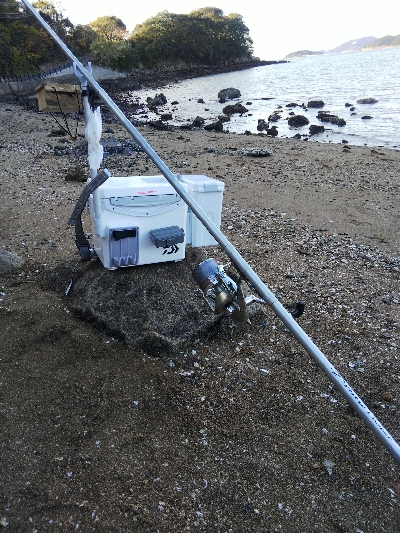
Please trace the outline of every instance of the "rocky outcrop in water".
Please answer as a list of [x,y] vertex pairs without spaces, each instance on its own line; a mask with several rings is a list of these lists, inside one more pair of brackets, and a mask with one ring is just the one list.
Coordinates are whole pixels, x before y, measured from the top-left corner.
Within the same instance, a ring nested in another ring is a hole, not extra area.
[[334,115],[328,112],[320,111],[319,110],[317,117],[317,119],[323,122],[326,122],[342,127],[346,125],[346,121],[345,120]]
[[357,103],[360,104],[373,104],[378,103],[378,100],[374,98],[363,98],[365,99],[361,99],[357,100]]
[[204,118],[198,116],[193,120],[192,125],[192,127],[198,128],[202,128],[203,127],[205,122]]
[[308,108],[323,108],[325,104],[322,100],[312,100],[314,101],[309,101],[307,105]]
[[295,115],[290,117],[288,121],[288,125],[292,127],[301,127],[309,124],[309,122],[308,118],[302,115]]
[[223,112],[224,114],[229,116],[233,114],[242,114],[247,112],[248,110],[246,107],[239,103],[237,103],[233,105],[229,105],[223,108]]
[[257,130],[260,131],[265,131],[269,128],[269,124],[264,120],[266,119],[258,119]]
[[318,134],[323,133],[325,129],[324,126],[316,125],[310,125],[309,130],[309,135],[312,136]]
[[223,125],[222,121],[219,120],[215,122],[210,124],[205,125],[204,128],[205,130],[212,131],[222,132],[223,130]]
[[227,88],[219,91],[218,96],[219,102],[223,103],[227,100],[231,99],[240,98],[241,94],[239,90],[235,88]]
[[167,103],[167,99],[163,93],[159,93],[161,94],[156,94],[154,98],[148,97],[146,100],[149,106],[157,107],[160,106],[164,105]]

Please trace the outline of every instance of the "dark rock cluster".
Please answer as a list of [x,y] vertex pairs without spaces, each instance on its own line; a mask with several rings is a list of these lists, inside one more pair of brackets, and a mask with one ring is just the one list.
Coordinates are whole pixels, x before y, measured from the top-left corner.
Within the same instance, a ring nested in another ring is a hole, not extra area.
[[248,109],[240,103],[235,103],[234,105],[230,105],[226,106],[223,108],[223,112],[225,115],[240,114],[247,113]]
[[154,98],[148,97],[146,100],[149,106],[157,107],[160,106],[164,105],[167,103],[167,99],[163,93],[159,93],[161,94],[156,94]]
[[337,116],[330,113],[331,112],[319,111],[317,117],[317,119],[323,122],[327,122],[341,127],[346,125],[346,121],[342,118],[337,117]]
[[308,118],[302,115],[293,115],[295,116],[291,116],[288,120],[288,125],[292,127],[301,127],[309,124],[309,122]]

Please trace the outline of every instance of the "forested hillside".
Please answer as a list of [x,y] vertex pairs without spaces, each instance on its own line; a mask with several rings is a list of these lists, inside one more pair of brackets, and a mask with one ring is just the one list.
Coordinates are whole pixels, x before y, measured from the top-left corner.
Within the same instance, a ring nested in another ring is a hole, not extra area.
[[393,35],[388,35],[381,38],[379,38],[373,41],[367,45],[362,49],[366,50],[384,48],[399,47],[400,45],[400,35],[392,36]]
[[[113,16],[101,16],[88,25],[74,25],[57,10],[52,3],[45,0],[40,0],[32,4],[47,22],[78,57],[91,56],[98,64],[120,70],[129,71],[135,68],[164,68],[176,65],[218,65],[249,60],[252,56],[252,41],[241,15],[234,13],[224,15],[223,11],[214,7],[202,8],[183,15],[164,11],[136,26],[132,33],[128,34],[126,27],[122,20]],[[66,61],[64,56],[46,33],[18,0],[0,0],[0,75],[14,75],[37,72],[46,65]]]

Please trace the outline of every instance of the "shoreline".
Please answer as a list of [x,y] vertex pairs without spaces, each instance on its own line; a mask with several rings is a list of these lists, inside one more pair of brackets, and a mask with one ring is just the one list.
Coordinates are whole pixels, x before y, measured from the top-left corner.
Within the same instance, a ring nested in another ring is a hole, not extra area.
[[[103,87],[115,93],[116,92],[126,90],[136,90],[146,88],[154,88],[160,85],[170,83],[175,83],[183,80],[215,74],[239,71],[257,67],[283,63],[289,63],[285,60],[275,61],[259,60],[255,60],[235,65],[217,66],[207,66],[193,67],[175,70],[147,71],[142,71],[138,70],[130,75],[94,65],[93,66],[96,81],[101,81]],[[54,74],[40,80],[4,82],[0,83],[0,102],[9,102],[16,98],[22,98],[35,94],[35,87],[41,83],[46,83],[50,80],[62,83],[77,84],[78,81],[72,70],[66,74]]]
[[156,88],[164,84],[175,83],[184,80],[211,75],[240,71],[258,67],[284,63],[289,63],[289,61],[283,60],[275,61],[259,60],[256,60],[234,65],[218,66],[209,66],[193,67],[182,69],[172,70],[168,70],[157,72],[144,73],[140,71],[130,75],[125,79],[105,80],[104,84],[105,88],[107,87],[111,90],[136,90],[146,88]]

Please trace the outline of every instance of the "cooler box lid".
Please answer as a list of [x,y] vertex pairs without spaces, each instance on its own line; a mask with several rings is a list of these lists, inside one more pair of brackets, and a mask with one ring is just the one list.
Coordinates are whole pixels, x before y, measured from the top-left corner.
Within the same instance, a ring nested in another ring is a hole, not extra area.
[[161,176],[137,176],[111,177],[102,185],[98,189],[101,198],[111,198],[151,196],[170,195],[177,195],[175,190],[166,179],[165,177],[160,175]]
[[224,191],[224,182],[209,177],[204,175],[182,175],[182,179],[183,183],[187,184],[189,191],[202,193],[203,192],[220,192]]

